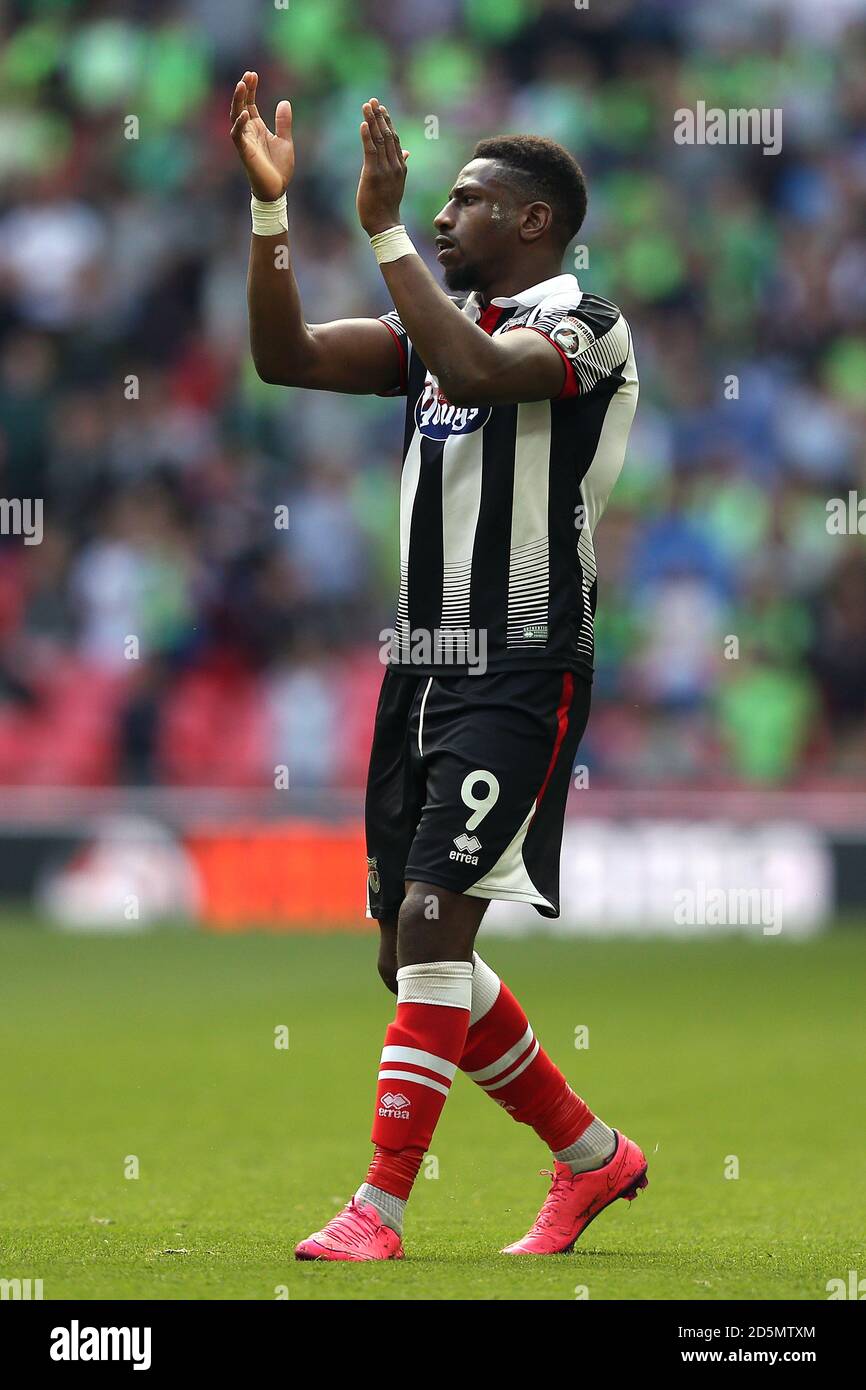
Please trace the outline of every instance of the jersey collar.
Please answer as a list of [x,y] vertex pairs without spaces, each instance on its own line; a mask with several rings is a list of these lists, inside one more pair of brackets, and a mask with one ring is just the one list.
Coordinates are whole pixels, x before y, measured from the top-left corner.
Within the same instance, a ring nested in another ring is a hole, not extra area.
[[[496,297],[490,301],[491,305],[499,307],[537,307],[547,298],[556,295],[568,295],[573,305],[579,304],[582,294],[575,275],[561,274],[524,290],[511,297]],[[481,312],[478,293],[474,291],[469,296],[464,307],[477,320]]]

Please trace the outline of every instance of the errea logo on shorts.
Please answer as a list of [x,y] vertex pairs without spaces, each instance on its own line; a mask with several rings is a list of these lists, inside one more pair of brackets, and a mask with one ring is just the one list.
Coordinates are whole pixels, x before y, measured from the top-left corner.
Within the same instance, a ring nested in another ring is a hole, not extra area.
[[488,421],[492,407],[458,407],[449,402],[428,373],[423,391],[415,405],[415,422],[421,434],[432,439],[442,441],[453,435],[467,434],[478,430]]
[[480,840],[475,836],[462,832],[459,836],[455,837],[453,842],[457,850],[452,850],[449,856],[451,860],[477,865],[478,861],[477,853],[482,846]]
[[383,1118],[410,1119],[409,1109],[411,1102],[402,1092],[395,1093],[388,1091],[382,1096],[378,1109],[378,1115]]

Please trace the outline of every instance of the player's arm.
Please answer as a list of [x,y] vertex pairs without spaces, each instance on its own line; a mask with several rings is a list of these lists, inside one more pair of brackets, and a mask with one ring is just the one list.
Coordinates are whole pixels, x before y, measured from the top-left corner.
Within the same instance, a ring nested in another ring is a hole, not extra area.
[[[400,388],[400,353],[389,329],[377,319],[350,319],[318,325],[306,324],[291,262],[288,232],[277,228],[274,235],[252,234],[247,289],[252,356],[259,376],[271,383],[359,394],[386,393]],[[291,105],[283,100],[276,107],[275,128],[271,133],[259,115],[256,104],[258,75],[248,71],[235,88],[231,109],[231,135],[249,179],[254,197],[271,204],[281,199],[291,181],[295,167]]]
[[[409,253],[380,266],[406,334],[451,403],[458,405],[492,405],[556,398],[563,390],[568,368],[562,355],[547,339],[529,329],[516,329],[493,339],[461,312],[440,288],[419,256]],[[361,133],[364,160],[357,198],[359,219],[370,237],[400,224],[399,209],[405,183],[407,151],[403,150],[386,108],[375,99],[365,104]]]

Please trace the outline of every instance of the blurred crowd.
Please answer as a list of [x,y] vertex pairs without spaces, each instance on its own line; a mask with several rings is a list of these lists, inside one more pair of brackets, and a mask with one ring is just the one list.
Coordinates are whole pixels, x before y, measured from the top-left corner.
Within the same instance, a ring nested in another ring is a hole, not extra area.
[[[289,195],[294,262],[309,321],[383,313],[390,304],[354,211],[361,101],[374,94],[389,102],[411,160],[404,214],[418,246],[430,251],[430,222],[478,137],[512,130],[548,134],[571,148],[588,174],[591,211],[572,265],[583,287],[618,301],[632,324],[643,390],[626,466],[597,537],[600,573],[595,708],[581,756],[598,784],[805,785],[866,780],[866,537],[828,528],[828,500],[866,494],[866,2],[858,0],[610,0],[402,0],[394,5],[328,0],[241,4],[236,0],[5,0],[0,20],[0,497],[44,499],[42,543],[0,536],[0,784],[267,785],[282,766],[296,787],[362,785],[378,688],[380,633],[395,616],[401,402],[290,391],[259,382],[249,359],[245,296],[249,193],[227,130],[232,87],[247,66],[258,71],[263,116],[285,95],[294,102],[298,173]],[[674,112],[702,100],[709,106],[782,108],[783,150],[674,143]]]

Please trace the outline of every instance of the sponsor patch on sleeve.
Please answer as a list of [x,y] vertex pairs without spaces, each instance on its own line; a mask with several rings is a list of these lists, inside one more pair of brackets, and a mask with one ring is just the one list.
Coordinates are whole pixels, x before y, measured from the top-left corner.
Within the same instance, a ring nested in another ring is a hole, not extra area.
[[567,316],[561,319],[550,334],[551,339],[567,357],[572,358],[588,348],[595,342],[595,335],[590,327],[576,318]]

